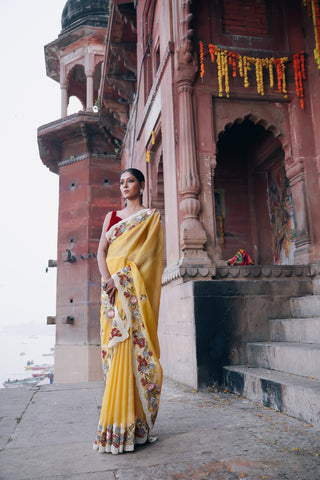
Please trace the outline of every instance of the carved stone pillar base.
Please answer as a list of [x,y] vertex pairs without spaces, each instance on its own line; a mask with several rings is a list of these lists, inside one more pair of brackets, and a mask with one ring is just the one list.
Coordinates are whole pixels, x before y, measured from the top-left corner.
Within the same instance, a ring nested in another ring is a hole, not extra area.
[[311,274],[313,286],[313,294],[315,295],[319,295],[320,293],[320,264],[314,264],[312,265],[311,266]]
[[180,230],[180,238],[181,246],[182,250],[203,250],[204,246],[207,241],[206,234],[199,220],[195,217],[196,218],[190,218],[184,219],[181,225]]
[[311,246],[309,237],[306,237],[305,242],[297,241],[296,244],[296,248],[294,254],[294,263],[297,265],[302,265],[300,264],[306,265],[311,263],[312,253],[312,246]]
[[179,263],[179,265],[183,266],[187,264],[188,265],[195,265],[212,266],[212,262],[209,258],[206,251],[205,252],[202,248],[200,249],[186,249],[181,252],[181,257]]

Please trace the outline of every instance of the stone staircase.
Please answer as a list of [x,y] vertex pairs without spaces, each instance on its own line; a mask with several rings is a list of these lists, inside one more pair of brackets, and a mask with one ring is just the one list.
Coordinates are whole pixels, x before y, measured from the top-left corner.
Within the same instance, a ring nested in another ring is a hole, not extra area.
[[291,318],[270,320],[270,342],[247,343],[247,366],[232,366],[224,367],[224,380],[226,388],[231,392],[238,394],[254,401],[315,425],[320,426],[320,295],[291,298]]

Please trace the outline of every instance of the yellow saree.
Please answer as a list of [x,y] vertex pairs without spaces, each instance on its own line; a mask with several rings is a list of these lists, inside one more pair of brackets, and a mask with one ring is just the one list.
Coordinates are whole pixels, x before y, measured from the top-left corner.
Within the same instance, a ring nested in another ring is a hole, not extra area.
[[106,261],[110,273],[114,280],[117,290],[115,305],[110,305],[107,294],[102,290],[101,303],[101,345],[102,361],[105,378],[105,388],[96,439],[93,448],[102,452],[121,453],[125,451],[134,451],[134,443],[146,443],[157,416],[159,405],[162,381],[162,370],[159,361],[160,352],[157,331],[157,327],[161,285],[163,237],[159,211],[151,209],[144,209],[114,225],[107,233],[109,247]]

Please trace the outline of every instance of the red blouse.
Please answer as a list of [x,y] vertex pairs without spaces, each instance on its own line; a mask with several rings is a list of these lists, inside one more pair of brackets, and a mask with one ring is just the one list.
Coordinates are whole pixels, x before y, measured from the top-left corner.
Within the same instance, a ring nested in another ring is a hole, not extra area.
[[107,229],[107,231],[113,226],[119,222],[123,220],[123,219],[117,216],[117,212],[115,209],[112,213],[109,225]]

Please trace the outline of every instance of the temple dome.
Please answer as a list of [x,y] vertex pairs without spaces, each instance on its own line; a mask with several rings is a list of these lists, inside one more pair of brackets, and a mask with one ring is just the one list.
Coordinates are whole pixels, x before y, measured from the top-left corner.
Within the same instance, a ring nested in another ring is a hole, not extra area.
[[64,33],[83,25],[107,28],[109,12],[109,1],[105,0],[68,0],[63,10],[61,21],[62,29],[61,33]]

